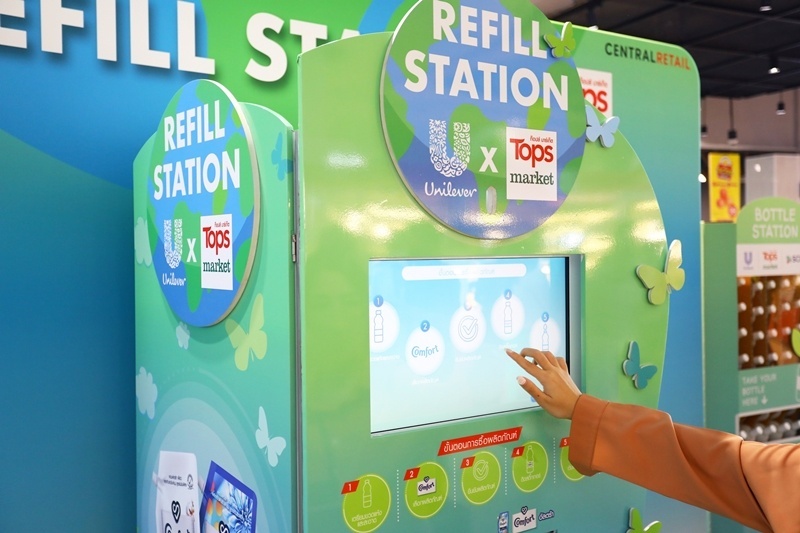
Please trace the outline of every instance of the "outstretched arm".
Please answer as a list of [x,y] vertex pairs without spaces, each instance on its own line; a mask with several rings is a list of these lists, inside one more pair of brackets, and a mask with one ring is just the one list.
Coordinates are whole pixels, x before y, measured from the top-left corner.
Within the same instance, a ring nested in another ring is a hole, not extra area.
[[[611,403],[584,394],[578,401],[573,414],[570,436],[570,460],[577,470],[588,475],[603,472],[667,496],[730,518],[759,531],[772,531],[769,523],[749,485],[740,460],[742,438],[722,432],[674,424],[667,413],[639,406]],[[797,469],[793,475],[794,485],[798,484]],[[797,527],[790,531],[800,531]]]
[[563,360],[549,353],[527,348],[519,354],[508,349],[508,355],[541,384],[541,388],[525,376],[518,378],[519,384],[553,416],[572,419],[570,438],[570,462],[585,475],[604,472],[675,499],[721,514],[759,531],[800,532],[800,514],[795,511],[800,499],[800,444],[769,445],[743,441],[739,437],[722,432],[672,423],[669,414],[640,406],[611,403],[581,393],[573,383]]

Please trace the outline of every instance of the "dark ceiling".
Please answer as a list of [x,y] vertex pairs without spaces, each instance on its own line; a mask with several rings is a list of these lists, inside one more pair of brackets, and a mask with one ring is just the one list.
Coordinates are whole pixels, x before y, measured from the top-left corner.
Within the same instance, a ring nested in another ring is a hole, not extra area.
[[[701,80],[701,97],[743,98],[768,93],[774,93],[800,87],[800,0],[704,0],[700,1],[662,0],[576,0],[563,3],[569,7],[546,13],[551,20],[588,27],[595,24],[602,30],[679,45],[691,54],[698,68]],[[775,60],[781,72],[773,74],[767,73]],[[761,10],[770,5],[771,10]]]

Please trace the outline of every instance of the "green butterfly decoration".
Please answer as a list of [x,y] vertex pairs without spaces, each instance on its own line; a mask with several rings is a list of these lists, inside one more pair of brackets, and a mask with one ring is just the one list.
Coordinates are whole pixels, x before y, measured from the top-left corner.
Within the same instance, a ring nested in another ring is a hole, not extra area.
[[644,285],[648,290],[647,297],[649,302],[654,305],[660,305],[664,303],[668,294],[673,290],[677,291],[681,289],[685,282],[685,272],[680,266],[682,262],[682,252],[681,243],[678,239],[671,243],[667,255],[665,270],[664,272],[649,265],[639,265],[636,269],[636,274]]
[[655,521],[644,527],[640,512],[635,508],[631,508],[629,515],[629,528],[626,533],[660,533],[662,526],[661,522]]
[[257,359],[262,359],[267,353],[267,334],[263,331],[264,321],[264,303],[262,294],[258,294],[255,298],[251,311],[249,332],[247,332],[233,319],[226,320],[225,327],[230,341],[235,351],[234,359],[237,370],[246,371],[252,356]]
[[560,38],[555,34],[548,34],[544,35],[544,39],[551,49],[552,53],[555,58],[569,58],[576,47],[576,41],[573,35],[573,28],[571,22],[566,22],[562,29],[562,34]]
[[795,355],[800,356],[800,330],[793,328],[791,334],[791,346],[793,351]]

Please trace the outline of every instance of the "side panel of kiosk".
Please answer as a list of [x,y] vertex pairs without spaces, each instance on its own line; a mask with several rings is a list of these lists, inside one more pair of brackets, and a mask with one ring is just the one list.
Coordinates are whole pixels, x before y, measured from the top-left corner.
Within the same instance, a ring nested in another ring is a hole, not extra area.
[[144,146],[134,162],[134,180],[137,434],[137,524],[140,532],[195,531],[287,532],[297,530],[296,502],[295,403],[294,269],[290,249],[293,214],[292,130],[282,118],[263,107],[238,102],[221,86],[207,80],[186,84],[167,106],[158,130]]
[[[634,148],[654,189],[669,242],[679,240],[682,245],[682,267],[686,274],[684,288],[670,295],[666,356],[663,368],[658,369],[663,378],[658,407],[670,413],[675,421],[700,426],[704,425],[703,397],[700,238],[698,222],[701,218],[700,187],[697,177],[700,172],[700,84],[697,68],[687,51],[665,43],[631,38],[602,31],[575,28],[575,37],[578,43],[574,56],[587,100],[606,115],[620,117],[620,129]],[[664,530],[685,531],[704,529],[708,513],[651,492],[647,498],[650,516],[663,522]],[[610,175],[606,177],[610,191],[614,189],[614,178]]]
[[[611,400],[659,406],[671,299],[681,288],[681,246],[665,232],[661,208],[645,169],[625,134],[625,123],[603,138],[604,117],[584,100],[575,65],[543,54],[544,70],[569,79],[560,115],[539,105],[526,106],[526,116],[511,125],[498,109],[447,101],[456,80],[466,83],[466,74],[445,74],[438,93],[435,68],[458,64],[459,49],[435,50],[429,23],[431,6],[447,10],[440,2],[420,2],[395,35],[377,34],[343,40],[300,55],[297,207],[300,357],[302,526],[304,531],[496,531],[626,529],[638,520],[668,519],[646,515],[647,492],[607,476],[582,477],[568,461],[568,424],[544,413],[516,384],[517,369],[503,351],[531,346],[569,358],[573,375],[585,391]],[[422,110],[412,96],[385,84],[403,73],[386,49],[430,45],[430,91],[443,97]],[[518,192],[513,147],[536,143],[562,160],[536,171],[557,176],[548,192]],[[527,27],[554,34],[553,26],[529,4],[513,14]],[[639,139],[641,145],[696,133],[697,116],[692,123],[666,126],[656,139]],[[630,46],[647,46],[633,39],[606,35],[603,39]],[[432,161],[444,128],[443,166]],[[705,528],[705,514],[698,513],[692,527]],[[696,270],[698,251],[690,248],[689,264]],[[698,106],[690,88],[685,106]],[[529,52],[546,41],[528,41]],[[599,127],[586,138],[587,123]],[[435,171],[442,177],[417,179]],[[429,43],[416,45],[414,33]],[[699,345],[681,347],[700,353]]]

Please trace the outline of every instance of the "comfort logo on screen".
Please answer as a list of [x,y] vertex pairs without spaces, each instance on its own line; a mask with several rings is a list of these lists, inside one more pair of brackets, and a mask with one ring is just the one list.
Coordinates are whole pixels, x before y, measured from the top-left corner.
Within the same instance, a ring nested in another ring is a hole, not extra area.
[[205,289],[233,290],[232,229],[232,218],[230,214],[201,216],[201,287]]
[[508,127],[506,131],[506,172],[507,198],[513,200],[526,200],[557,201],[558,197],[557,178],[557,164],[556,159],[557,149],[555,132],[550,131]]

